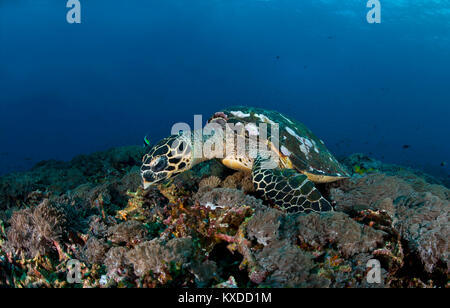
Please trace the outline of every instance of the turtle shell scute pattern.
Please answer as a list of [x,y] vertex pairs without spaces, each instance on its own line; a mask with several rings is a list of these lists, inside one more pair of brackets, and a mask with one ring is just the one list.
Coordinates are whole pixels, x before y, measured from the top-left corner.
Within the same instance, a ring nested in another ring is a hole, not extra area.
[[271,139],[271,125],[278,124],[279,128],[279,138],[280,154],[288,157],[296,169],[320,176],[347,177],[348,173],[326,147],[322,140],[315,136],[305,125],[278,112],[258,108],[238,106],[225,109],[215,114],[210,120],[224,122],[235,125],[241,124],[246,128],[250,126],[255,127],[249,123],[258,125],[261,123],[267,124],[267,140]]

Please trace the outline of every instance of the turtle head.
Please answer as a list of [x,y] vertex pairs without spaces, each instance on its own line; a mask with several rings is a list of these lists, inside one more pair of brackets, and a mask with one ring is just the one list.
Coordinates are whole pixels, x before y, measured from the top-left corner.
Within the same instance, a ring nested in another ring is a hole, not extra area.
[[190,143],[188,139],[178,135],[174,135],[162,140],[152,147],[148,153],[143,158],[143,163],[141,167],[141,173],[144,189],[148,188],[152,185],[161,183],[182,172],[191,168],[192,164]]

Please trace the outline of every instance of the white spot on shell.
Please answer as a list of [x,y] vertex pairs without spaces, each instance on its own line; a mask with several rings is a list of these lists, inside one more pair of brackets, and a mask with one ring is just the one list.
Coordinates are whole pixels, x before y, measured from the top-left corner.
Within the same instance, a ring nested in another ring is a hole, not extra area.
[[234,116],[239,118],[243,118],[250,117],[250,114],[248,113],[244,113],[241,111],[231,111],[230,113]]
[[262,114],[255,114],[255,116],[259,118],[262,122],[267,123],[274,125],[276,124],[275,122],[271,120],[266,116]]
[[287,127],[286,128],[285,127],[286,131],[297,139],[300,140],[300,136],[297,135],[291,128]]
[[313,146],[313,145],[309,139],[304,138],[300,137],[302,142],[305,143],[308,148],[314,147]]
[[249,124],[245,125],[245,129],[250,133],[248,134],[255,136],[259,135],[259,131],[256,125],[257,124],[251,123],[247,123]]
[[[299,136],[295,131],[288,127],[286,127],[286,131],[294,137],[300,142],[300,149],[307,157],[309,154],[312,147],[313,149],[313,144],[309,139],[302,137]],[[316,150],[315,148],[316,152],[318,152],[317,148]]]
[[281,153],[286,156],[290,156],[291,154],[291,153],[286,147],[282,146],[281,147]]
[[304,156],[308,156],[309,154],[309,152],[306,147],[302,142],[300,145],[300,150],[306,155]]
[[292,121],[283,115],[280,115],[291,124],[294,124],[293,121]]

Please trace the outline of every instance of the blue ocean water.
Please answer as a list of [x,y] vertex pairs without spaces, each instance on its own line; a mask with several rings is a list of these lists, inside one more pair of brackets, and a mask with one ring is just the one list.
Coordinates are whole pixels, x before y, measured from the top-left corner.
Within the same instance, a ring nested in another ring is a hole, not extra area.
[[81,24],[69,24],[66,20],[66,0],[0,0],[0,173],[24,170],[43,159],[69,159],[76,155],[123,145],[141,144],[145,134],[153,142],[170,134],[171,125],[179,121],[193,123],[193,114],[203,114],[205,119],[214,112],[231,105],[248,105],[278,110],[303,122],[339,156],[361,151],[383,161],[420,168],[436,175],[448,177],[450,160],[450,1],[426,0],[381,0],[381,24],[368,24],[366,0],[194,0],[126,0],[81,0]]

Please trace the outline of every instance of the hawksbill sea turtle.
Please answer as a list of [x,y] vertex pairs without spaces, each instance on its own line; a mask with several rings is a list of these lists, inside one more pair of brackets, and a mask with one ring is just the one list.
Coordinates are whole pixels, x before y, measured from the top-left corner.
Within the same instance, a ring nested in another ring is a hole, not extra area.
[[[218,159],[226,166],[232,169],[250,172],[256,191],[261,193],[271,203],[281,209],[290,213],[303,212],[314,212],[333,211],[332,207],[315,186],[314,183],[327,183],[343,179],[349,176],[345,169],[330,152],[322,141],[318,138],[304,125],[278,112],[252,107],[232,107],[216,113],[207,121],[224,127],[232,125],[243,127],[242,131],[236,130],[238,136],[243,137],[247,150],[245,155],[236,150],[238,142],[233,142],[234,150],[225,151],[226,143],[216,156],[201,154],[197,156],[195,138],[200,138],[203,142],[214,141],[226,142],[227,138],[220,134],[203,135],[203,130],[196,130],[192,132],[182,132],[178,135],[173,135],[158,142],[143,158],[141,173],[145,190],[152,185],[163,182],[201,162],[212,159]],[[258,154],[253,158],[248,153],[249,136],[258,136],[261,131],[257,128],[265,125],[260,125],[265,123],[268,127],[278,123],[278,141],[279,147],[274,147],[271,137],[272,130],[266,129],[267,138],[263,139],[269,152],[277,159],[275,168],[266,168],[264,162],[269,159]]]

